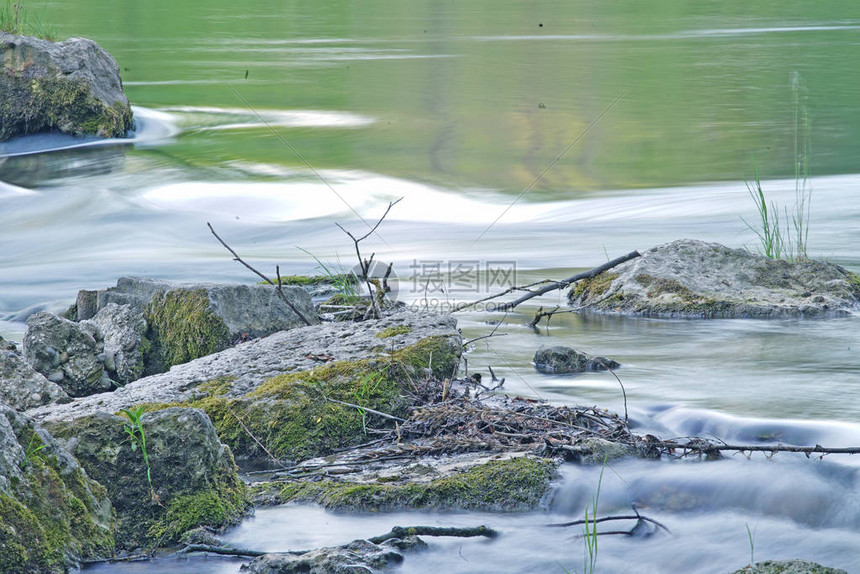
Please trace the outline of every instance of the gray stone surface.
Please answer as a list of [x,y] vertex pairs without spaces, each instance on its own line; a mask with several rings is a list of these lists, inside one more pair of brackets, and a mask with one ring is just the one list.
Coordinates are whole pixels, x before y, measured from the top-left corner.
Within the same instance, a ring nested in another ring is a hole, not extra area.
[[188,408],[169,408],[143,415],[141,422],[144,429],[151,477],[151,489],[147,476],[147,469],[140,448],[133,448],[126,429],[129,419],[102,412],[67,423],[54,423],[48,427],[59,443],[74,455],[90,476],[106,487],[117,516],[117,548],[131,550],[140,546],[151,547],[163,536],[162,543],[178,540],[185,531],[201,526],[218,528],[237,522],[248,508],[245,487],[239,478],[230,450],[219,441],[215,428],[203,410]]
[[[182,402],[203,395],[197,386],[220,377],[236,377],[227,396],[241,396],[257,387],[270,377],[289,371],[312,369],[328,360],[348,360],[373,356],[413,344],[426,336],[439,335],[459,337],[455,319],[449,315],[414,313],[404,310],[377,320],[371,320],[360,323],[331,323],[278,332],[270,336],[245,343],[173,368],[168,372],[145,377],[112,392],[86,397],[64,405],[52,405],[31,410],[32,415],[40,419],[67,420],[101,411],[112,412],[144,402]],[[410,332],[382,338],[376,336],[389,327],[407,326]]]
[[95,325],[103,337],[104,348],[103,353],[103,364],[111,379],[123,385],[131,382],[141,377],[144,371],[143,345],[147,329],[147,324],[142,312],[139,308],[134,308],[129,305],[119,305],[111,303],[104,307],[90,320],[81,322],[82,325],[88,323]]
[[763,561],[736,571],[732,574],[848,574],[845,570],[827,567],[822,565],[804,560],[782,560],[780,561]]
[[23,339],[24,356],[33,369],[45,376],[48,380],[56,383],[70,396],[79,397],[109,390],[113,387],[100,359],[104,346],[99,332],[95,325],[88,323],[77,323],[58,317],[46,312],[38,312],[27,319],[28,329]]
[[590,355],[569,347],[561,346],[554,346],[538,349],[533,358],[533,363],[537,371],[548,374],[555,374],[578,373],[589,371],[598,371],[619,368],[620,364],[614,360],[603,357]]
[[41,374],[34,370],[17,350],[3,349],[0,343],[0,403],[5,403],[17,410],[21,411],[53,402],[59,400],[68,400],[68,395],[56,384],[49,381]]
[[591,312],[662,317],[713,318],[751,317],[758,318],[844,316],[856,311],[860,302],[860,277],[835,264],[817,261],[796,263],[772,260],[742,249],[732,249],[720,244],[685,239],[654,247],[637,258],[607,271],[593,279],[578,282],[569,290],[570,305]]
[[319,548],[300,554],[284,553],[271,553],[254,559],[247,568],[248,574],[353,574],[357,572],[375,572],[386,570],[403,562],[403,555],[391,545],[378,545],[365,540],[357,540],[343,546]]
[[19,135],[51,130],[76,135],[97,135],[103,137],[123,137],[133,126],[132,113],[127,99],[123,92],[118,65],[110,55],[93,41],[82,38],[74,38],[58,43],[0,32],[0,58],[3,62],[0,77],[0,142]]

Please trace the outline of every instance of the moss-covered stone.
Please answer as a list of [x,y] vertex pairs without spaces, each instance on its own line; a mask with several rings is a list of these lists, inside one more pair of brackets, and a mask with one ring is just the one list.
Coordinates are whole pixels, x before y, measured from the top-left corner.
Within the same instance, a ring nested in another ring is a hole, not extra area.
[[[149,338],[152,344],[146,363],[160,365],[165,371],[171,367],[224,349],[229,345],[231,333],[222,319],[212,310],[210,300],[205,289],[175,289],[165,292],[156,293],[147,307],[145,316],[149,326]],[[153,361],[152,353],[157,354]]]
[[612,283],[619,275],[609,272],[603,272],[592,278],[582,279],[575,284],[570,295],[571,300],[576,299],[582,300],[583,299],[598,298],[605,294],[610,288]]
[[389,354],[369,359],[333,362],[308,371],[288,372],[271,378],[246,395],[239,397],[225,396],[229,389],[229,381],[213,379],[200,387],[208,396],[177,404],[151,404],[146,407],[151,410],[173,406],[188,406],[203,409],[217,428],[219,438],[240,457],[251,459],[273,455],[279,458],[298,460],[327,454],[338,448],[359,444],[366,439],[366,426],[388,426],[391,421],[353,407],[325,400],[330,399],[351,403],[397,416],[405,416],[416,381],[423,380],[429,371],[439,378],[450,377],[457,367],[461,348],[455,339],[447,336],[431,336]]
[[403,335],[412,332],[412,328],[408,326],[404,325],[394,326],[386,328],[377,333],[376,337],[381,339],[393,337],[399,335]]
[[117,514],[116,544],[119,549],[130,550],[175,542],[187,530],[199,526],[219,528],[235,523],[248,509],[247,489],[238,476],[231,451],[219,442],[212,424],[203,413],[196,409],[170,408],[143,415],[142,422],[146,439],[151,485],[147,477],[147,470],[140,448],[133,448],[126,432],[127,419],[102,413],[52,425],[52,431],[74,448],[73,453],[90,474],[105,486]]
[[[55,440],[25,417],[0,404],[0,442],[5,445],[4,459],[0,465],[0,572],[31,573],[61,573],[77,567],[81,560],[105,558],[112,556],[114,545],[112,510],[103,488],[85,475],[78,464],[66,453],[61,450]],[[11,448],[10,438],[20,446]],[[13,467],[4,467],[12,461]]]
[[392,511],[411,509],[460,509],[494,511],[521,511],[536,508],[549,489],[551,482],[556,476],[557,463],[553,460],[532,458],[523,456],[499,461],[492,461],[472,467],[456,475],[424,483],[390,484],[361,484],[331,481],[289,483],[280,489],[280,499],[284,502],[297,501],[318,503],[329,509],[345,511],[361,510]]

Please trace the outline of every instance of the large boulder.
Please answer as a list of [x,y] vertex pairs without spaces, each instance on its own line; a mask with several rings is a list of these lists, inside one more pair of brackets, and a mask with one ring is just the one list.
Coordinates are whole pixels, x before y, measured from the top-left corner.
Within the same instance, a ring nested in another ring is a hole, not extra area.
[[82,560],[108,559],[112,556],[114,545],[113,531],[114,521],[110,502],[103,487],[89,478],[76,461],[44,429],[27,417],[0,403],[0,572],[27,574],[61,573],[76,570]]
[[23,339],[24,356],[31,366],[49,380],[57,384],[69,395],[75,397],[85,396],[109,390],[114,386],[104,369],[103,360],[104,345],[101,334],[96,326],[90,323],[76,323],[41,310],[27,319],[28,329]]
[[236,523],[249,509],[246,488],[238,476],[230,449],[221,443],[211,422],[202,410],[186,408],[169,408],[160,411],[144,414],[140,420],[145,440],[149,469],[141,450],[130,438],[128,429],[135,428],[129,419],[101,412],[66,423],[52,423],[47,426],[61,443],[74,455],[90,476],[105,485],[117,515],[116,545],[118,549],[131,550],[141,547],[147,548],[176,541],[187,531],[200,526],[219,528]]
[[0,55],[3,65],[0,76],[0,142],[16,136],[44,131],[57,131],[78,136],[123,137],[133,126],[132,112],[127,99],[123,92],[118,65],[114,59],[93,41],[81,38],[73,38],[59,43],[0,32]]
[[41,374],[36,371],[26,362],[21,354],[14,348],[4,348],[4,342],[0,337],[0,403],[5,403],[15,409],[21,411],[43,405],[60,400],[68,400],[68,395],[56,384],[49,381]]
[[711,318],[751,317],[756,318],[846,316],[860,306],[860,277],[833,263],[814,261],[792,262],[770,259],[742,249],[734,249],[715,243],[684,239],[655,247],[638,257],[589,279],[577,282],[570,290],[569,302],[573,306],[589,312],[660,317]]
[[[268,285],[218,284],[187,284],[140,278],[125,278],[118,279],[117,287],[93,292],[81,292],[78,297],[78,319],[90,319],[86,310],[99,312],[110,304],[129,305],[143,312],[149,328],[147,335],[153,346],[146,358],[146,373],[151,374],[165,371],[176,365],[223,350],[233,343],[307,325],[278,296],[274,288]],[[311,324],[319,324],[311,298],[302,287],[282,287],[285,296]]]

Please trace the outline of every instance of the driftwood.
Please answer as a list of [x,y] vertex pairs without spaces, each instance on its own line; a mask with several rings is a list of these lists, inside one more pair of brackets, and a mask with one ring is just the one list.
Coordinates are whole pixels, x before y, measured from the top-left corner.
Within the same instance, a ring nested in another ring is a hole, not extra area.
[[[526,293],[515,300],[495,306],[492,310],[506,312],[531,299],[545,294],[551,291],[565,288],[578,281],[594,277],[605,271],[641,255],[638,251],[632,251],[626,255],[619,257],[588,271],[576,274],[560,281],[545,280],[519,287],[512,287],[500,293],[469,303],[460,304],[453,310],[458,311],[487,301],[501,297],[515,291],[526,291]],[[534,286],[547,284],[535,289]]]
[[271,285],[275,286],[279,297],[306,325],[310,326],[311,322],[293,305],[283,293],[282,288],[279,266],[276,266],[277,284],[246,262],[216,233],[211,223],[207,222],[207,225],[214,236],[233,256],[234,260],[240,263]]

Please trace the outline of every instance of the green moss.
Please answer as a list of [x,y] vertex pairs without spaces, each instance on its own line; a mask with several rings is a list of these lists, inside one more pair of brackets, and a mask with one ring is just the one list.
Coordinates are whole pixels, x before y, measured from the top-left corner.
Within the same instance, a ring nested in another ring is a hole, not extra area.
[[47,572],[62,572],[63,558],[56,548],[47,547],[47,537],[38,519],[27,507],[5,494],[0,494],[0,572],[32,573]]
[[156,540],[168,538],[177,539],[187,531],[200,526],[215,528],[221,527],[229,518],[229,513],[215,492],[207,491],[202,493],[177,496],[167,505],[167,509],[163,518],[151,526],[148,533],[152,539]]
[[408,509],[458,509],[508,511],[521,511],[535,508],[548,490],[551,482],[556,475],[556,463],[552,460],[517,457],[500,461],[493,461],[478,465],[454,476],[435,480],[425,483],[410,483],[401,485],[385,484],[358,484],[329,481],[286,484],[280,491],[280,497],[283,502],[295,501],[316,502],[327,508],[335,510],[371,510],[392,511]]
[[[327,454],[338,448],[358,444],[365,439],[366,425],[382,426],[389,425],[390,421],[351,407],[331,402],[327,398],[359,405],[397,416],[405,416],[414,380],[424,377],[432,355],[432,372],[440,378],[450,376],[456,368],[460,350],[457,341],[445,336],[432,336],[386,356],[370,359],[334,362],[306,371],[284,373],[271,378],[244,397],[230,398],[217,393],[179,405],[149,405],[147,410],[175,406],[189,406],[203,409],[215,425],[221,441],[230,446],[233,452],[245,457],[268,456],[257,441],[261,442],[269,452],[280,458],[301,459]],[[208,392],[223,384],[210,381]]]
[[856,273],[850,271],[846,271],[846,278],[858,297],[860,297],[860,276]]
[[146,316],[150,330],[150,337],[153,344],[152,352],[156,353],[165,370],[172,366],[220,351],[227,347],[230,341],[230,332],[221,319],[212,311],[210,302],[205,290],[174,289],[163,293],[157,293],[147,307]]
[[376,338],[389,338],[394,336],[407,334],[411,333],[413,329],[411,327],[404,325],[398,326],[393,326],[382,330],[376,334]]
[[604,272],[592,278],[582,279],[576,283],[569,298],[574,299],[583,300],[602,297],[609,289],[613,281],[618,278],[618,274],[614,273]]

